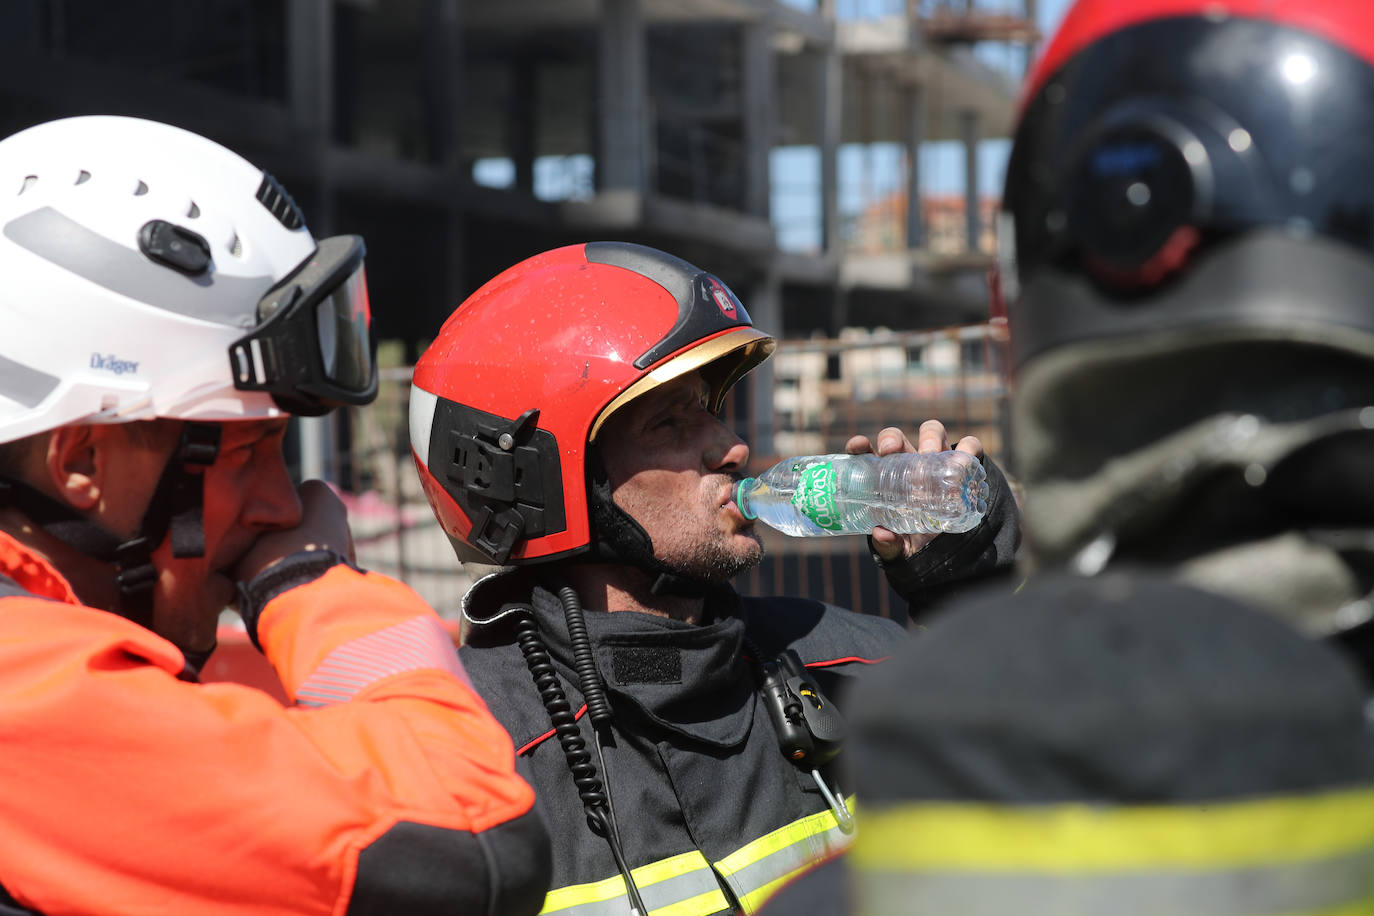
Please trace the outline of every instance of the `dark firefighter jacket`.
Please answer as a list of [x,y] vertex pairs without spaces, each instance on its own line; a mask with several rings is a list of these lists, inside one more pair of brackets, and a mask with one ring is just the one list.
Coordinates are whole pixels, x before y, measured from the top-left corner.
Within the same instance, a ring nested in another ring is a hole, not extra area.
[[[464,600],[469,632],[460,656],[475,685],[529,763],[536,792],[554,837],[554,879],[542,912],[571,916],[605,916],[630,912],[624,884],[606,841],[591,832],[569,765],[513,631],[514,605],[530,607],[598,774],[607,783],[626,859],[648,909],[680,916],[755,911],[773,890],[804,867],[844,847],[849,841],[813,777],[783,757],[774,728],[760,698],[746,640],[769,660],[785,648],[794,647],[827,696],[843,695],[844,681],[888,655],[907,638],[899,624],[812,601],[792,598],[744,599],[727,589],[708,600],[706,625],[697,626],[635,612],[585,612],[586,626],[614,714],[613,738],[603,746],[603,771],[577,679],[562,604],[524,572],[513,569],[481,579]],[[837,761],[821,771],[832,790],[845,791],[836,779]]]
[[57,570],[0,532],[0,866],[0,913],[334,914],[536,913],[548,883],[548,837],[534,810],[531,788],[515,773],[512,743],[468,685],[438,618],[411,590],[393,580],[338,564],[270,597],[258,620],[257,636],[295,705],[285,708],[265,693],[236,684],[196,684],[173,644],[115,614],[83,606]]

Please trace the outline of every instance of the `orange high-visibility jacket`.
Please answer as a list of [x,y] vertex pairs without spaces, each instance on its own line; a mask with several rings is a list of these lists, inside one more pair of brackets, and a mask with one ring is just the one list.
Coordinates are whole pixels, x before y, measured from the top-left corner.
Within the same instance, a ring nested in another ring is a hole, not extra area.
[[518,914],[539,912],[549,877],[549,841],[529,787],[515,772],[512,742],[470,687],[438,617],[407,586],[340,564],[268,601],[258,621],[258,639],[295,704],[286,708],[263,692],[236,684],[199,684],[181,680],[185,659],[171,643],[117,615],[83,606],[55,568],[0,532],[0,912],[220,914]]

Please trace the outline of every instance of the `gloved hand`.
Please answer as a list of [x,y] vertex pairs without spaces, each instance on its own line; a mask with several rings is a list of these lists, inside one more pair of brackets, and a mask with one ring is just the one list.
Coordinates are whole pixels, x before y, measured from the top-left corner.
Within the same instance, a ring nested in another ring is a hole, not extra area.
[[238,585],[238,609],[253,643],[261,650],[257,637],[257,619],[266,603],[287,589],[312,581],[334,566],[341,564],[354,565],[354,549],[345,506],[328,486],[317,479],[301,483],[299,490],[303,510],[301,522],[294,528],[263,532],[235,568],[234,575]]
[[989,486],[988,511],[980,524],[968,532],[935,536],[919,551],[908,556],[891,550],[892,558],[886,558],[872,535],[869,542],[874,560],[884,571],[891,586],[908,604],[908,613],[913,620],[919,619],[956,589],[988,583],[1009,577],[1014,571],[1014,557],[1020,543],[1019,511],[1013,491],[1003,472],[990,458],[982,456]]

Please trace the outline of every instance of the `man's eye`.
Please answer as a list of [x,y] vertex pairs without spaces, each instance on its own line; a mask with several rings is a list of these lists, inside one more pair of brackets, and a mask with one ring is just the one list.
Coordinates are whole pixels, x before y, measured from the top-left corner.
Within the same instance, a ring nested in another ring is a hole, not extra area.
[[273,447],[279,444],[270,437],[263,437],[250,441],[241,443],[226,451],[225,455],[238,460],[245,460],[260,452],[270,452]]

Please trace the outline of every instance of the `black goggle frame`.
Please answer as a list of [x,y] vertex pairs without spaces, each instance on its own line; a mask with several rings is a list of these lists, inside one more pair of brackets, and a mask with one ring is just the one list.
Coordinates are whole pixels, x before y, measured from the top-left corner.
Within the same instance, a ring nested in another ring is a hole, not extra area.
[[268,392],[280,408],[297,415],[318,416],[342,405],[360,406],[374,401],[378,388],[373,334],[364,267],[365,246],[360,236],[345,235],[320,240],[316,251],[261,299],[257,311],[260,324],[228,348],[233,383],[238,390]]

